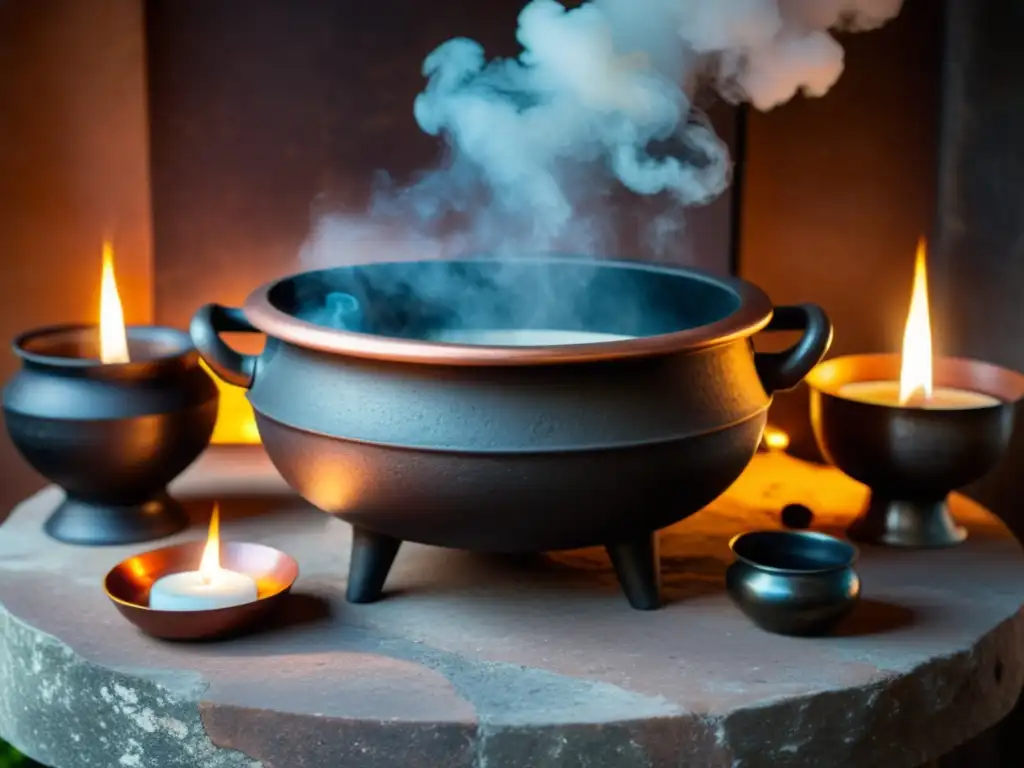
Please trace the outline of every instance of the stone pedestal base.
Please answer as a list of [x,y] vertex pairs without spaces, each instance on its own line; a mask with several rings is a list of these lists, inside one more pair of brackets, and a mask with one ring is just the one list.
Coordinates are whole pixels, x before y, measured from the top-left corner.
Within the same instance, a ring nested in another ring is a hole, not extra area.
[[247,638],[214,644],[168,644],[144,637],[122,619],[102,594],[101,578],[110,567],[140,547],[76,548],[46,538],[41,526],[61,498],[52,488],[26,501],[0,529],[0,736],[47,764],[176,768],[309,768],[347,766],[394,768],[598,768],[854,766],[916,767],[982,731],[1008,713],[1024,683],[1021,606],[1024,601],[1024,553],[994,516],[956,496],[952,511],[971,536],[958,548],[924,551],[863,547],[859,564],[864,600],[832,638],[796,639],[762,633],[733,608],[723,590],[729,537],[742,530],[777,526],[782,505],[803,502],[815,511],[814,528],[841,534],[865,501],[864,489],[835,472],[776,455],[759,456],[733,489],[710,507],[660,535],[664,607],[640,613],[623,601],[609,557],[602,548],[526,558],[492,558],[407,544],[398,552],[381,602],[350,604],[344,598],[352,529],[290,497],[259,452],[221,449],[207,454],[171,491],[192,511],[194,527],[178,539],[202,538],[213,498],[221,503],[224,538],[272,543],[297,557],[302,572],[293,597],[274,626]]

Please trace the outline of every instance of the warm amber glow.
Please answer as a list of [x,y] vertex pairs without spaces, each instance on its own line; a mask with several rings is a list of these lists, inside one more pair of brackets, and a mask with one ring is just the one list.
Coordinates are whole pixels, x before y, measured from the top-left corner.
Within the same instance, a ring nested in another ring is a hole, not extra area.
[[915,262],[912,295],[903,338],[899,403],[905,405],[916,400],[928,400],[933,394],[932,346],[926,265],[926,245],[923,238],[919,241]]
[[129,361],[126,331],[123,309],[115,278],[113,260],[113,248],[109,242],[104,242],[102,256],[101,294],[99,323],[100,333],[100,358],[103,363],[124,363]]
[[784,451],[789,447],[790,441],[788,434],[779,428],[768,425],[764,431],[762,440],[766,448],[772,451]]
[[219,513],[219,507],[215,503],[213,510],[209,527],[207,543],[205,547],[199,567],[199,571],[204,581],[209,582],[213,581],[221,571],[220,556]]
[[211,375],[220,393],[217,419],[211,442],[216,445],[241,445],[250,444],[257,445],[261,443],[252,408],[247,399],[245,390],[225,382],[211,372],[205,363],[201,363]]

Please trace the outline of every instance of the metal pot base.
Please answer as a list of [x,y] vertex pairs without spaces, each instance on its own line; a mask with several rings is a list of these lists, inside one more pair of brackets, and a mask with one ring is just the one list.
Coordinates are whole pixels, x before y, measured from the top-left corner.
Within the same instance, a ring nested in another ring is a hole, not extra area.
[[[661,584],[657,532],[643,534],[606,545],[606,549],[610,557],[621,587],[630,605],[636,610],[655,610],[661,606]],[[382,597],[384,584],[401,545],[401,540],[354,526],[346,598],[351,603],[373,603]]]
[[179,503],[164,492],[147,501],[133,505],[110,505],[69,497],[64,500],[45,523],[45,531],[53,538],[67,544],[90,546],[106,546],[138,543],[167,537],[187,528],[190,519]]
[[954,546],[963,542],[967,536],[966,530],[955,522],[950,513],[946,499],[924,502],[892,499],[873,491],[868,505],[848,529],[849,538],[859,542],[906,548],[937,548]]

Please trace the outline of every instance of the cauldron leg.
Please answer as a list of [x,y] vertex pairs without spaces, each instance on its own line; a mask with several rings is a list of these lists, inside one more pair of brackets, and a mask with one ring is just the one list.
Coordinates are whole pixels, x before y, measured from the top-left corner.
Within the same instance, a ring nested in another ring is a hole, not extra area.
[[634,537],[609,544],[606,547],[621,586],[631,606],[638,610],[654,610],[661,606],[660,589],[661,582],[657,532],[640,534]]
[[351,552],[346,599],[353,603],[368,603],[377,601],[380,597],[387,576],[401,544],[401,540],[353,526]]

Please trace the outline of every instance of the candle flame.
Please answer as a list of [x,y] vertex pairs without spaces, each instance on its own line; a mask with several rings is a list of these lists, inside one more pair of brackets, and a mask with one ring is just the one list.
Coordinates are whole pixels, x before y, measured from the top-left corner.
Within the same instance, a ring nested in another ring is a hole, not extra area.
[[900,384],[900,405],[905,405],[913,401],[930,399],[933,393],[932,346],[926,264],[926,244],[924,238],[920,238],[918,245],[915,261],[912,295],[903,338]]
[[789,447],[790,441],[789,435],[784,431],[771,425],[767,425],[764,431],[762,439],[766,448],[771,451],[784,451]]
[[129,357],[126,330],[123,309],[115,278],[113,260],[113,247],[106,241],[103,245],[99,330],[100,334],[100,358],[103,363],[129,363]]
[[219,507],[216,503],[213,508],[209,526],[207,543],[205,547],[199,567],[199,572],[205,582],[210,583],[221,571],[220,556],[219,511]]

